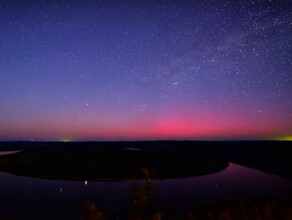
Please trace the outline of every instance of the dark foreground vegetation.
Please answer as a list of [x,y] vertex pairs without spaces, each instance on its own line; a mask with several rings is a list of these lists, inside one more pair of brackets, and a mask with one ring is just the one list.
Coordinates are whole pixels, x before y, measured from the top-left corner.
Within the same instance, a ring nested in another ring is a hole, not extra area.
[[[258,198],[239,198],[238,200],[231,202],[216,203],[192,210],[183,215],[173,212],[163,212],[151,210],[151,205],[147,207],[145,203],[141,204],[134,200],[131,211],[126,219],[131,220],[143,219],[152,220],[200,220],[216,220],[214,219],[223,220],[275,220],[279,219],[284,220],[292,220],[292,204],[290,200],[278,200]],[[107,220],[107,215],[93,203],[87,202],[84,206],[84,210],[80,213],[79,218],[81,220]]]

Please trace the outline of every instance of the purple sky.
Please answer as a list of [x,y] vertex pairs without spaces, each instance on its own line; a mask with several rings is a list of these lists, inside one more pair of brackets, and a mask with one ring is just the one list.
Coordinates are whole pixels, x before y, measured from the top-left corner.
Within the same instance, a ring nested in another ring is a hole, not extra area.
[[57,0],[0,0],[0,140],[60,140],[64,139],[77,140],[120,140],[179,139],[272,139],[284,136],[292,136],[292,6],[291,1],[272,0],[237,1],[231,0],[181,1],[103,1],[85,0],[65,1]]

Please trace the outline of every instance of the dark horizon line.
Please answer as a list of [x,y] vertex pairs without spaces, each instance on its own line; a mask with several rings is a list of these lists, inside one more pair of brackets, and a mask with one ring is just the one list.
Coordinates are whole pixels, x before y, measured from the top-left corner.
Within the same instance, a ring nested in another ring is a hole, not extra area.
[[95,143],[114,142],[255,142],[259,141],[264,142],[271,142],[275,141],[276,142],[280,141],[289,142],[289,140],[285,140],[267,139],[227,139],[207,140],[187,140],[189,139],[183,140],[168,139],[164,139],[162,140],[158,139],[156,140],[68,140],[64,141],[60,140],[36,140],[32,141],[28,140],[0,140],[0,143],[8,143],[6,142],[13,143],[19,142],[28,143]]

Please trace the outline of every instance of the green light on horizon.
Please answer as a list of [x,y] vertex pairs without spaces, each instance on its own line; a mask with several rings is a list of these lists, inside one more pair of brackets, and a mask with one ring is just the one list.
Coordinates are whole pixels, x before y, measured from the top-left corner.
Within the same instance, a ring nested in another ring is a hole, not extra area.
[[280,137],[275,140],[286,141],[292,141],[292,136],[282,136],[284,137]]
[[71,142],[73,140],[67,139],[63,139],[60,141],[65,142]]

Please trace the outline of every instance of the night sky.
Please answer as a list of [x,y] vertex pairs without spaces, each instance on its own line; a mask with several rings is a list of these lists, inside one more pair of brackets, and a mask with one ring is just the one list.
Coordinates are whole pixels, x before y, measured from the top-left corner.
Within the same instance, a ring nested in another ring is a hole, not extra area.
[[253,0],[237,1],[233,0],[177,1],[150,1],[44,0],[0,0],[0,140],[138,140],[171,139],[217,140],[228,139],[275,139],[292,135],[292,1],[270,0]]

